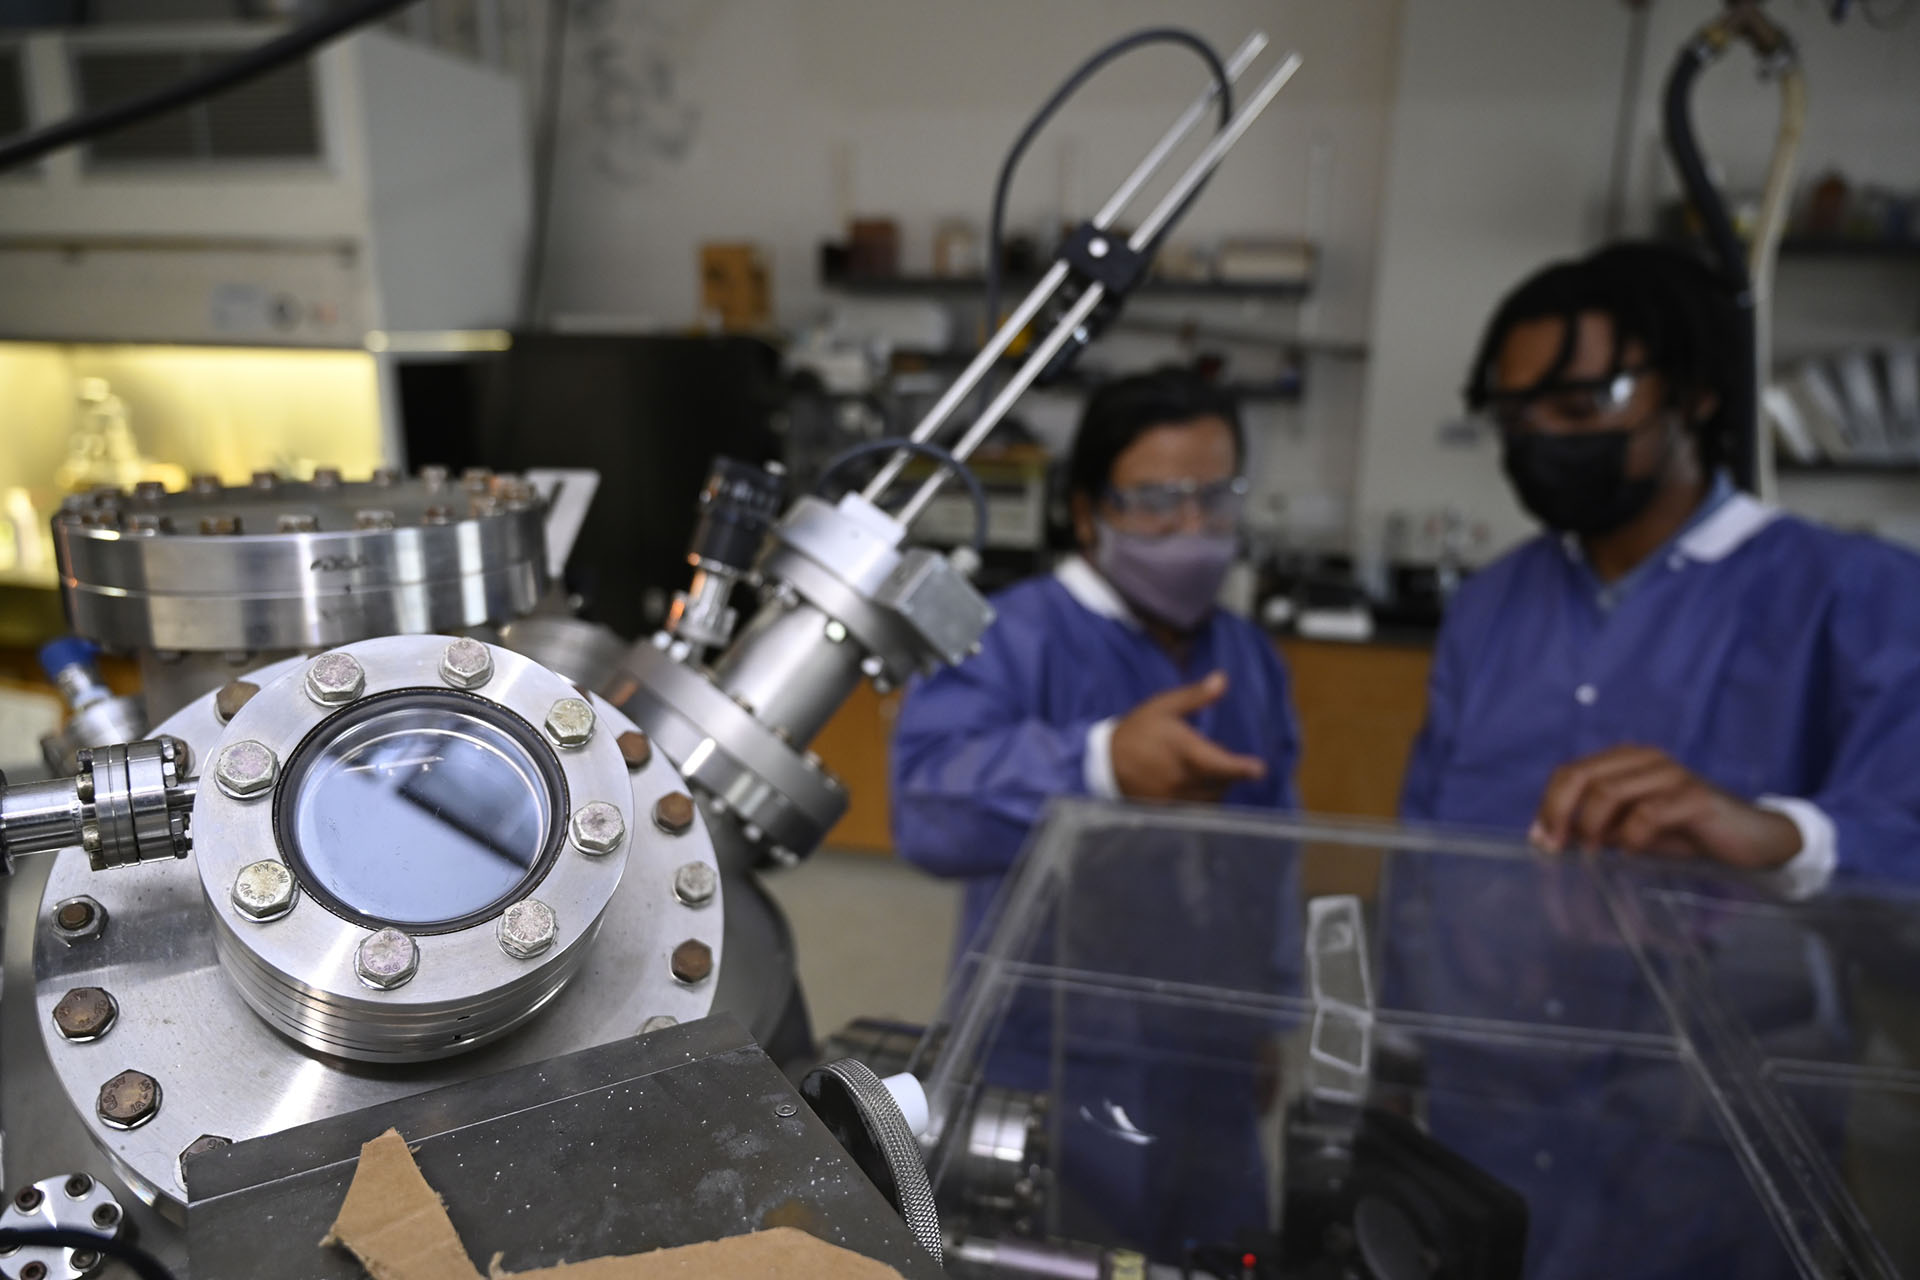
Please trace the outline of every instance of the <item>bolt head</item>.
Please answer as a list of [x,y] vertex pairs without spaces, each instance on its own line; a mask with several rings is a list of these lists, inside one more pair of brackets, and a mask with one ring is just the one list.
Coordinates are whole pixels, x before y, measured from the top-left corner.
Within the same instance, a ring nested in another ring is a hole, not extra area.
[[220,752],[215,765],[215,780],[220,790],[237,799],[244,799],[260,795],[271,789],[277,777],[277,758],[263,743],[249,739],[231,743]]
[[562,698],[552,705],[545,720],[545,731],[556,745],[566,748],[583,746],[591,737],[596,722],[591,704],[580,698]]
[[477,689],[489,681],[494,671],[492,655],[487,645],[471,638],[461,638],[450,642],[443,655],[440,670],[442,677],[449,685],[464,689]]
[[696,939],[689,939],[679,944],[673,951],[670,964],[671,973],[676,980],[686,985],[697,985],[711,976],[713,965],[711,948],[703,942]]
[[238,872],[231,891],[231,900],[235,908],[243,915],[254,921],[265,922],[282,918],[293,909],[297,896],[296,882],[289,869],[281,861],[270,859],[247,864]]
[[103,1229],[112,1229],[121,1219],[121,1211],[116,1204],[106,1203],[98,1206],[91,1217],[96,1228]]
[[227,683],[216,693],[214,706],[217,716],[223,724],[229,722],[259,691],[260,687],[252,682],[236,680]]
[[678,1025],[678,1019],[670,1015],[657,1015],[647,1019],[641,1026],[641,1034],[646,1034]]
[[585,853],[597,855],[611,853],[619,847],[627,834],[621,811],[613,804],[602,801],[590,801],[575,810],[571,818],[570,827],[573,843]]
[[62,901],[55,908],[54,919],[55,927],[65,933],[74,934],[84,933],[97,923],[101,910],[96,902],[89,898],[81,897]]
[[322,706],[335,706],[353,702],[365,689],[365,673],[359,662],[352,655],[341,652],[329,652],[318,657],[307,669],[305,686],[308,697]]
[[21,1190],[15,1197],[13,1202],[15,1207],[22,1213],[31,1213],[37,1210],[44,1200],[44,1195],[37,1186],[29,1186]]
[[623,759],[630,771],[635,771],[645,768],[651,760],[652,752],[650,741],[645,733],[635,730],[621,733],[616,740]]
[[691,907],[703,906],[712,900],[717,888],[717,875],[712,866],[703,862],[689,862],[676,869],[673,883],[676,897],[684,904]]
[[99,1039],[110,1030],[117,1016],[117,1003],[110,993],[99,987],[79,987],[65,993],[52,1011],[52,1018],[62,1037],[70,1042],[85,1043]]
[[161,1089],[157,1080],[145,1073],[128,1069],[111,1078],[101,1086],[96,1099],[96,1113],[101,1122],[116,1129],[134,1129],[149,1121],[158,1113],[161,1103]]
[[363,939],[356,951],[355,963],[357,977],[368,987],[386,990],[398,988],[412,979],[418,971],[419,955],[417,944],[405,933],[391,927],[378,930]]
[[497,931],[499,944],[506,954],[516,959],[531,959],[548,950],[557,937],[557,920],[551,907],[536,899],[529,898],[510,905],[500,916]]
[[684,792],[671,792],[657,800],[653,813],[653,819],[656,826],[664,832],[675,835],[682,834],[691,828],[695,815],[695,805],[691,796]]
[[342,482],[342,474],[338,468],[323,467],[315,469],[312,479],[312,483],[315,487],[324,488],[337,488]]
[[848,634],[847,627],[837,619],[831,619],[825,624],[824,631],[825,636],[831,643],[838,644],[843,643],[847,638]]

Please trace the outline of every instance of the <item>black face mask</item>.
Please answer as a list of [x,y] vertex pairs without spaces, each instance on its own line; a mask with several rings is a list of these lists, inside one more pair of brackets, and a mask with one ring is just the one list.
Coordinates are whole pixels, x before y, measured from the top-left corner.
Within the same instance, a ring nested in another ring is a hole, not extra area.
[[1635,432],[1634,428],[1563,434],[1509,432],[1504,435],[1503,467],[1524,508],[1553,530],[1589,536],[1608,533],[1630,522],[1647,508],[1658,490],[1665,467],[1665,456],[1647,477],[1629,477],[1626,472],[1628,452]]

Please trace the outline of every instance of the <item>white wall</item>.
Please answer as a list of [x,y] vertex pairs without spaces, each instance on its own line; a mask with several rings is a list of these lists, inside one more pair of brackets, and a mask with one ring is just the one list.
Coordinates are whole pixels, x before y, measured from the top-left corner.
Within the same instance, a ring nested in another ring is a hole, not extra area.
[[[1495,445],[1442,445],[1437,428],[1459,412],[1459,392],[1480,325],[1502,293],[1549,259],[1578,253],[1599,242],[1618,99],[1628,44],[1628,12],[1619,3],[1542,4],[1535,0],[1450,0],[1407,6],[1394,117],[1357,498],[1359,539],[1370,543],[1391,513],[1454,506],[1486,521],[1492,550],[1531,531],[1499,477]],[[1772,11],[1798,38],[1810,85],[1810,111],[1800,159],[1803,175],[1837,164],[1850,176],[1913,189],[1920,178],[1920,22],[1893,32],[1875,31],[1856,16],[1836,30],[1810,6],[1780,4]],[[1694,98],[1702,146],[1735,190],[1758,188],[1772,144],[1776,90],[1755,83],[1750,56],[1737,50],[1705,76]],[[1852,285],[1822,284],[1828,268],[1811,263],[1783,268],[1776,311],[1781,344],[1817,345],[1818,326],[1846,322],[1848,295],[1857,291],[1868,330],[1903,314],[1909,331],[1916,322],[1915,272],[1855,271]],[[1717,0],[1654,0],[1632,174],[1629,231],[1649,231],[1653,204],[1675,192],[1658,145],[1658,93],[1684,36],[1719,8]],[[1818,322],[1792,314],[1796,298],[1811,296],[1827,314]]]
[[[1255,27],[1304,54],[1304,67],[1221,170],[1175,237],[1208,240],[1231,234],[1312,234],[1324,242],[1324,272],[1311,307],[1136,301],[1140,314],[1198,315],[1219,323],[1364,341],[1370,325],[1373,259],[1399,23],[1399,0],[1223,0],[1200,7],[1129,0],[807,0],[612,0],[576,10],[565,88],[545,310],[682,326],[696,319],[699,243],[744,238],[772,250],[777,314],[788,326],[811,320],[830,300],[817,283],[816,245],[841,235],[847,214],[891,216],[903,227],[905,270],[927,270],[935,222],[959,215],[984,228],[996,167],[1020,126],[1072,67],[1111,37],[1146,25],[1190,25],[1228,52]],[[1204,83],[1199,63],[1182,50],[1152,49],[1127,57],[1089,84],[1032,148],[1011,196],[1010,230],[1037,229],[1091,213]],[[1271,490],[1295,496],[1297,512],[1325,493],[1342,502],[1353,486],[1361,380],[1356,366],[1316,360],[1304,405],[1254,408],[1259,465]],[[1105,361],[1168,359],[1172,347],[1128,341],[1101,351]]]

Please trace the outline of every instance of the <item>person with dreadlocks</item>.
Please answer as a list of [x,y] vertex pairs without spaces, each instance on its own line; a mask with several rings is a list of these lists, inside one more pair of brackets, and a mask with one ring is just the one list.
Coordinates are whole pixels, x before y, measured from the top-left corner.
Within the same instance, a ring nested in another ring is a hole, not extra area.
[[1543,270],[1512,291],[1491,318],[1469,377],[1468,406],[1498,429],[1505,472],[1521,502],[1548,530],[1471,578],[1451,605],[1437,645],[1428,712],[1403,785],[1402,816],[1524,829],[1547,852],[1589,847],[1694,857],[1771,873],[1788,896],[1811,896],[1836,878],[1920,882],[1920,557],[1885,543],[1800,520],[1737,490],[1721,466],[1731,428],[1721,411],[1739,374],[1729,357],[1736,315],[1717,277],[1682,249],[1624,243]]
[[[1521,830],[1544,852],[1593,849],[1707,860],[1756,872],[1787,898],[1920,879],[1920,557],[1881,542],[1796,519],[1736,489],[1721,465],[1733,425],[1721,410],[1741,375],[1728,355],[1738,318],[1717,276],[1681,249],[1625,243],[1543,269],[1506,296],[1489,323],[1469,375],[1468,406],[1498,432],[1506,478],[1545,532],[1469,578],[1450,606],[1436,647],[1426,721],[1412,752],[1400,806],[1405,819]],[[1673,1061],[1588,1042],[1522,1053],[1470,1036],[1433,1038],[1422,1049],[1431,1135],[1526,1198],[1529,1278],[1795,1275],[1739,1165],[1683,1071]],[[1383,899],[1385,1006],[1501,1023],[1660,1035],[1668,1027],[1637,963],[1576,863],[1404,859]],[[1747,926],[1741,912],[1703,910],[1692,942],[1714,957],[1716,994],[1762,1041],[1797,1045],[1796,1056],[1842,1055],[1853,1034],[1825,953],[1780,954],[1777,934]],[[1839,1117],[1807,1112],[1816,1140],[1836,1149]]]

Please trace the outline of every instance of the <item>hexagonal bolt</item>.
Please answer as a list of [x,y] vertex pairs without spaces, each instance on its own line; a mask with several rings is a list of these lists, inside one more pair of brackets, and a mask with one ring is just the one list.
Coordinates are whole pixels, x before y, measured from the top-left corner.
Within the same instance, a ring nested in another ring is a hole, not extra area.
[[592,801],[581,806],[571,815],[570,830],[574,844],[585,853],[599,855],[610,853],[617,849],[625,838],[626,830],[621,812],[615,805],[602,801]]
[[217,475],[209,473],[197,473],[191,477],[189,487],[194,494],[204,496],[220,493],[222,489],[222,484],[220,479]]
[[180,1185],[184,1188],[186,1184],[184,1166],[187,1158],[232,1145],[232,1139],[221,1135],[203,1134],[182,1149],[176,1158],[176,1177]]
[[878,679],[886,675],[886,667],[884,662],[878,655],[870,655],[863,659],[861,666],[862,673],[870,679]]
[[443,504],[432,504],[426,508],[423,517],[423,524],[438,526],[450,524],[454,519],[454,514],[451,507]]
[[93,1225],[98,1229],[105,1230],[111,1230],[120,1222],[122,1214],[117,1204],[105,1203],[96,1207],[92,1216]]
[[342,474],[338,468],[323,467],[315,469],[312,479],[312,484],[319,488],[338,488],[343,480]]
[[324,706],[337,706],[356,700],[365,689],[365,673],[361,665],[352,655],[342,652],[331,652],[322,655],[311,663],[306,671],[305,688],[310,699]]
[[279,860],[267,859],[247,864],[237,874],[230,895],[233,906],[244,916],[256,922],[268,922],[288,915],[297,903],[297,886],[291,871]]
[[376,989],[391,990],[404,985],[418,973],[419,949],[413,939],[401,931],[388,927],[368,935],[357,948],[355,960],[356,973],[363,984]]
[[44,1194],[35,1186],[29,1186],[21,1190],[14,1198],[13,1203],[16,1209],[23,1213],[31,1213],[36,1211],[44,1201]]
[[646,767],[652,758],[652,747],[646,733],[636,730],[632,730],[618,734],[617,744],[627,768],[631,771],[637,771]]
[[549,950],[557,935],[557,921],[553,911],[546,903],[530,898],[510,905],[500,916],[496,936],[503,951],[515,959],[531,959]]
[[396,517],[392,511],[381,509],[359,509],[354,514],[354,529],[365,531],[392,530],[396,525]]
[[233,680],[221,687],[215,696],[214,707],[218,718],[223,724],[229,722],[260,690],[260,686],[249,681]]
[[391,487],[400,481],[400,474],[398,470],[390,467],[384,467],[373,470],[370,476],[370,482],[375,485],[385,487]]
[[199,522],[200,534],[207,536],[234,536],[242,533],[242,524],[238,515],[203,516]]
[[130,1069],[121,1072],[102,1085],[96,1098],[96,1116],[107,1126],[123,1130],[136,1128],[151,1120],[159,1111],[162,1100],[161,1088],[158,1081],[145,1073]]
[[487,683],[493,675],[494,667],[490,649],[482,642],[469,638],[461,638],[451,642],[444,651],[440,666],[440,675],[450,685],[464,689],[476,689]]
[[251,488],[258,491],[271,491],[277,489],[280,483],[280,476],[273,470],[255,470],[251,476]]
[[142,481],[135,484],[133,491],[135,498],[144,501],[152,501],[157,500],[165,496],[167,492],[167,486],[161,481]]
[[306,533],[319,531],[318,517],[310,513],[282,513],[276,519],[276,531],[282,533]]
[[140,534],[151,534],[170,533],[174,530],[171,520],[166,516],[154,513],[138,513],[129,518],[128,527],[132,532]]
[[419,479],[431,489],[438,489],[444,487],[447,482],[449,474],[448,468],[442,465],[431,464],[420,467],[418,473]]
[[91,897],[81,896],[57,902],[52,915],[52,923],[57,934],[70,944],[79,940],[98,936],[104,928],[107,916],[104,907]]
[[72,1199],[81,1199],[85,1197],[92,1191],[94,1184],[92,1178],[84,1174],[74,1174],[67,1179],[63,1187],[64,1194]]
[[544,721],[546,733],[559,747],[570,748],[582,746],[591,738],[595,725],[595,717],[591,704],[577,697],[560,699],[552,705]]
[[711,866],[703,862],[689,862],[676,869],[673,882],[675,895],[684,904],[691,907],[703,906],[712,900],[717,888],[717,874]]
[[216,759],[214,772],[216,784],[221,791],[236,799],[246,799],[264,794],[272,788],[277,776],[277,759],[269,748],[257,741],[249,739],[231,743],[222,750]]
[[697,985],[710,977],[713,969],[713,959],[710,946],[696,939],[688,939],[675,947],[671,957],[670,968],[673,978],[686,985]]
[[117,1017],[117,1003],[110,993],[99,987],[81,987],[68,990],[52,1010],[52,1019],[62,1037],[70,1042],[83,1043],[98,1040],[110,1030]]
[[671,1015],[656,1015],[647,1019],[642,1025],[640,1029],[641,1034],[646,1034],[678,1025],[678,1019]]
[[695,803],[688,793],[675,791],[662,796],[656,803],[653,810],[653,820],[656,826],[665,833],[676,835],[683,834],[691,828],[695,815]]
[[845,642],[848,636],[848,631],[844,624],[836,619],[829,619],[824,627],[824,636],[830,643],[839,644]]

